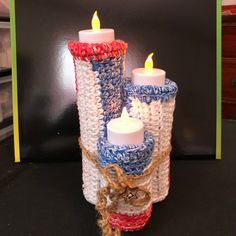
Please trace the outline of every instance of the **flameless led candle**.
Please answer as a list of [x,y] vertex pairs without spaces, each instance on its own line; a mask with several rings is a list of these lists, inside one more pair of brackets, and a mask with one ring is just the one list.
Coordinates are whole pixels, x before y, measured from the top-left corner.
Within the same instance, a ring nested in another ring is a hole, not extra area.
[[134,85],[147,85],[160,86],[164,86],[165,82],[166,72],[163,70],[155,68],[153,68],[153,62],[152,58],[153,54],[152,52],[146,59],[144,68],[138,68],[133,70],[132,73],[132,81]]
[[97,11],[95,11],[93,15],[92,22],[91,20],[92,29],[84,30],[79,31],[79,40],[80,42],[91,43],[95,43],[110,42],[114,40],[115,39],[114,30],[112,29],[100,29],[100,21],[97,14]]
[[126,145],[137,144],[135,145],[142,144],[144,141],[144,126],[142,121],[136,118],[131,118],[128,113],[125,107],[124,107],[122,111],[121,117],[114,119],[111,120],[107,125],[107,138],[110,143],[116,145]]

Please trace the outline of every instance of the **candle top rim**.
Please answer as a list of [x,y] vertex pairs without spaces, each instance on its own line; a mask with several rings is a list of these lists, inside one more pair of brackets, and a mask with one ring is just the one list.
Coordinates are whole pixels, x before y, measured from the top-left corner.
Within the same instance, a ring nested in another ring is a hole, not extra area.
[[136,68],[131,71],[134,72],[149,72],[156,71],[160,71],[167,72],[165,70],[158,68],[146,69],[143,67],[139,67],[141,68]]
[[112,28],[101,28],[99,29],[94,29],[96,30],[92,29],[88,29],[80,30],[79,33],[83,32],[84,33],[98,33],[102,32],[111,31],[112,32],[113,31],[114,33],[114,29]]

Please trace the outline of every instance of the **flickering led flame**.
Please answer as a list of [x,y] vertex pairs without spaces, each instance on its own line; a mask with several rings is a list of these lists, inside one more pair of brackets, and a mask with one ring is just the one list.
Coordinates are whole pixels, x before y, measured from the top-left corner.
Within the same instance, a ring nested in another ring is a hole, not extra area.
[[144,68],[149,70],[152,69],[153,69],[153,62],[152,57],[154,54],[155,53],[150,53],[152,54],[149,54],[145,62]]
[[95,30],[99,30],[100,28],[100,21],[97,14],[97,11],[95,11],[93,15],[92,22],[91,20],[92,29]]
[[129,115],[127,111],[126,107],[123,107],[122,113],[121,116],[121,122],[123,126],[126,126],[128,124],[129,116]]

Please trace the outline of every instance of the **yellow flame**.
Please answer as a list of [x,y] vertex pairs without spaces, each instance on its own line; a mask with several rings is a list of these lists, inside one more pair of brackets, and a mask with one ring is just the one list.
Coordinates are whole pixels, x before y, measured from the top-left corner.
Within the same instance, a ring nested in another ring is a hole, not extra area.
[[145,62],[144,68],[147,69],[153,69],[153,62],[152,57],[154,54],[155,53],[150,53],[152,54],[149,54]]
[[100,21],[97,14],[97,11],[95,11],[93,15],[92,22],[91,20],[92,29],[95,30],[99,30],[100,28]]
[[129,116],[128,112],[127,111],[126,107],[123,107],[122,114],[121,115],[121,119],[122,125],[127,125],[128,124]]

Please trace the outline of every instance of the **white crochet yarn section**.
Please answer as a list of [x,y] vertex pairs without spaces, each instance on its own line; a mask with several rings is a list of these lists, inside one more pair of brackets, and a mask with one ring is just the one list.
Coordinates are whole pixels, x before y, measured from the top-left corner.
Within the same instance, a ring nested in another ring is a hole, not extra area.
[[97,191],[100,187],[99,179],[100,173],[96,166],[83,155],[82,154],[82,159],[83,173],[82,177],[83,181],[83,193],[86,200],[92,204],[96,204],[97,198]]
[[[77,59],[75,62],[75,70],[77,81],[77,86],[78,90],[77,97],[77,105],[79,114],[80,126],[80,130],[81,140],[86,149],[97,156],[97,145],[98,137],[102,132],[104,126],[103,117],[103,112],[100,95],[100,87],[98,83],[98,77],[97,79],[98,72],[93,72],[91,63]],[[87,160],[85,156],[83,156],[83,192],[86,199],[93,204],[96,204],[96,195],[99,188],[100,173],[91,161]]]
[[152,184],[152,198],[154,203],[157,202],[164,200],[168,194],[169,190],[169,186],[170,164],[170,158],[171,157],[167,156],[156,169],[153,173]]
[[[151,132],[155,139],[155,144],[153,154],[153,158],[157,157],[159,153],[166,150],[169,146],[171,141],[171,137],[173,118],[173,114],[175,106],[175,99],[171,98],[166,102],[157,101],[153,101],[149,104],[142,102],[135,98],[131,98],[132,102],[131,103],[130,115],[137,118],[141,119],[144,123],[145,128],[150,132]],[[168,155],[160,164],[153,173],[152,178],[152,190],[151,190],[153,202],[157,202],[162,200],[168,195],[169,187],[169,172],[170,158]]]
[[[169,192],[170,180],[170,156],[167,156],[162,162],[157,169],[157,175],[156,173],[157,180],[157,184],[153,183],[153,188],[158,190],[155,196],[153,196],[153,202],[157,202],[161,201],[165,199]],[[162,132],[160,146],[161,146],[160,150],[165,150],[171,145],[172,129],[173,119],[173,115],[175,107],[175,98],[172,98],[168,100],[170,101],[164,102],[162,103],[163,115],[163,130]]]

